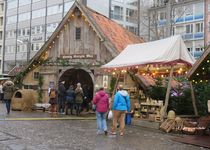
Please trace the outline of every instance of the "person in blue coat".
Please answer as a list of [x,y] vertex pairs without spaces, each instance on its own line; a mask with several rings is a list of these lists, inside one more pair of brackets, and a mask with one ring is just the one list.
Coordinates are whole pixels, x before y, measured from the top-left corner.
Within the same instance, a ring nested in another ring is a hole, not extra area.
[[125,125],[125,116],[127,112],[130,112],[130,98],[128,92],[125,90],[123,90],[123,86],[121,85],[119,85],[119,89],[117,93],[115,94],[114,98],[113,107],[112,105],[113,115],[113,121],[112,134],[116,134],[117,125],[117,121],[119,120],[120,128],[120,135],[122,136],[124,135]]

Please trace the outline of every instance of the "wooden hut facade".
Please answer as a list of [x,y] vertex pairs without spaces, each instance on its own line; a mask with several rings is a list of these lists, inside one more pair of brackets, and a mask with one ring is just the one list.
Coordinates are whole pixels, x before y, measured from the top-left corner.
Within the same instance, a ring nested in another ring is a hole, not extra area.
[[22,81],[25,88],[35,88],[42,89],[44,98],[43,97],[44,102],[48,100],[48,96],[47,92],[50,85],[57,85],[59,81],[65,81],[65,86],[67,89],[70,85],[74,85],[79,82],[83,85],[87,85],[93,94],[95,85],[104,86],[104,82],[109,85],[109,83],[104,81],[109,80],[107,76],[101,71],[100,66],[108,62],[120,53],[128,44],[140,43],[144,41],[130,32],[118,24],[106,17],[90,9],[78,2],[75,2],[49,39],[42,47],[37,54],[33,57],[28,65],[24,70],[24,77]]

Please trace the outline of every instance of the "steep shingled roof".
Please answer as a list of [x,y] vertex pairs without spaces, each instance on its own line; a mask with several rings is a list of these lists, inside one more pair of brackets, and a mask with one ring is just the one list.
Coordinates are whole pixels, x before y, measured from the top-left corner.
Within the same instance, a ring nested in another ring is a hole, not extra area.
[[118,24],[114,21],[88,8],[89,9],[87,9],[92,18],[96,21],[95,22],[97,25],[101,30],[106,38],[108,38],[109,41],[113,43],[116,49],[120,52],[128,45],[131,44],[141,43],[145,42],[139,37],[138,37],[120,25]]

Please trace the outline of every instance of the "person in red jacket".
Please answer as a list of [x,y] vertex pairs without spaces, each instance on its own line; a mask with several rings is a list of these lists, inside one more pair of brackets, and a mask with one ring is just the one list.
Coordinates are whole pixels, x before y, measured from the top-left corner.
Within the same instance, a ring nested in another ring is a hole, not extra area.
[[100,88],[98,92],[95,95],[93,99],[93,103],[96,107],[96,111],[97,125],[97,130],[98,128],[97,134],[100,134],[104,132],[106,136],[107,134],[107,130],[106,115],[109,108],[109,97],[107,93],[105,92],[103,87],[101,88]]

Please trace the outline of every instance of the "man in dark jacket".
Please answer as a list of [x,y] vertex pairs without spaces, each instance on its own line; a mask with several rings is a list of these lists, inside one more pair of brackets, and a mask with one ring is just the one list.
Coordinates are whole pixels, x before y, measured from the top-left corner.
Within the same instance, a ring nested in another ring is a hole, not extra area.
[[14,83],[11,81],[10,80],[6,81],[3,85],[3,89],[2,89],[4,93],[4,100],[6,104],[7,112],[8,115],[10,113],[10,109],[11,101],[13,95],[16,89],[14,86]]
[[58,87],[58,109],[59,113],[64,114],[66,113],[64,112],[65,110],[65,106],[66,94],[66,90],[64,85],[65,81],[61,81],[63,82],[59,82]]

